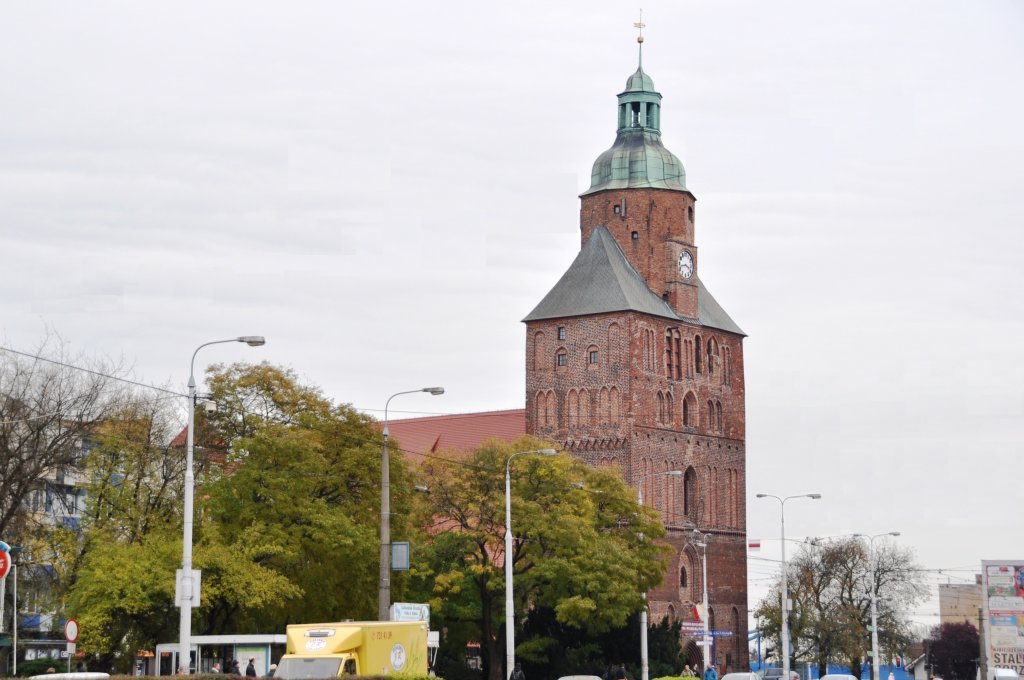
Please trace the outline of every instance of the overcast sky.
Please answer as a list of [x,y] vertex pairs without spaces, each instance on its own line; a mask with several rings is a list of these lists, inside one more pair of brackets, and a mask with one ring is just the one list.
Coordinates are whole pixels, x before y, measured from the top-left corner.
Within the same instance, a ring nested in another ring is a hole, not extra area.
[[[589,186],[590,164],[614,140],[617,95],[636,66],[635,6],[621,2],[422,3],[246,2],[6,3],[0,17],[0,341],[9,348],[32,349],[51,328],[75,351],[127,360],[139,380],[185,388],[190,354],[202,341],[263,333],[265,348],[225,345],[203,349],[199,363],[264,359],[289,366],[337,400],[377,414],[391,393],[440,383],[445,396],[411,395],[392,402],[398,411],[448,414],[524,406],[524,317],[559,278],[579,249],[578,194]],[[778,557],[778,509],[753,495],[821,492],[824,499],[787,505],[787,535],[794,537],[899,530],[927,568],[958,568],[929,582],[970,580],[981,559],[1024,558],[1024,368],[1024,272],[1024,4],[1019,1],[799,1],[645,0],[645,68],[663,94],[663,141],[682,160],[696,197],[702,281],[746,331],[748,532],[765,540],[762,557]],[[752,608],[773,565],[752,560]]]

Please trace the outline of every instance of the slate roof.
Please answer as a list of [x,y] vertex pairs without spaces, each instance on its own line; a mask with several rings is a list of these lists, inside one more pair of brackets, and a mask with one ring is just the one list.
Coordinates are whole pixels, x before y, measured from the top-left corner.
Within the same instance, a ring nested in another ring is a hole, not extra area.
[[742,331],[698,280],[698,320],[680,317],[665,300],[651,291],[642,277],[632,266],[606,227],[597,227],[569,268],[547,295],[523,320],[525,322],[624,311],[634,311],[674,320],[684,321],[743,335]]
[[735,323],[706,288],[698,278],[698,321],[703,326],[746,336],[742,329]]

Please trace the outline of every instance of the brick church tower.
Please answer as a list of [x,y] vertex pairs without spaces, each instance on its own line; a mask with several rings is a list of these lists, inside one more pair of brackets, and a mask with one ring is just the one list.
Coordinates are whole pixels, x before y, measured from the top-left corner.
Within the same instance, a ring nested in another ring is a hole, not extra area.
[[[710,629],[732,633],[714,638],[713,659],[729,669],[746,670],[748,664],[745,499],[745,396],[742,345],[744,333],[713,298],[701,280],[695,234],[695,198],[686,185],[684,167],[661,142],[661,99],[641,64],[619,95],[616,142],[594,162],[591,187],[581,196],[581,251],[557,284],[526,318],[526,432],[563,443],[567,451],[593,465],[614,465],[662,517],[673,550],[663,584],[648,594],[652,624],[666,616],[684,621],[684,635],[694,629],[694,606],[703,604],[702,561],[706,544]],[[698,646],[688,645],[692,662],[701,659]],[[704,545],[695,537],[694,529],[709,536]]]

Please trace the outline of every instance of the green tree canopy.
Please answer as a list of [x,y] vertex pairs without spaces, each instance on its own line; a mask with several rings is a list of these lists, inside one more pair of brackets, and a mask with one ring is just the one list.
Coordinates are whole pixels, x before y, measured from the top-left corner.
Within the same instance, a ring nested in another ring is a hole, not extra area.
[[[288,622],[370,618],[376,610],[377,539],[381,439],[372,419],[345,405],[336,405],[288,370],[266,364],[214,366],[207,375],[217,410],[208,416],[203,408],[197,411],[196,459],[198,468],[193,566],[203,571],[200,607],[194,612],[193,630],[197,633],[280,632]],[[177,610],[173,601],[176,569],[180,567],[184,449],[164,446],[181,425],[166,426],[166,414],[140,408],[96,427],[95,445],[84,461],[88,502],[80,533],[61,533],[68,569],[67,612],[83,621],[82,651],[101,655],[104,663],[131,659],[136,650],[177,639]],[[399,539],[408,531],[411,482],[400,454],[392,459],[394,534]]]
[[[335,405],[316,388],[301,384],[292,371],[265,364],[214,366],[208,372],[208,382],[218,409],[209,418],[213,439],[228,443],[229,451],[223,473],[202,487],[204,519],[200,544],[205,552],[219,547],[253,565],[270,571],[278,578],[275,584],[256,573],[248,574],[256,579],[244,587],[221,588],[204,608],[205,626],[209,632],[282,630],[286,623],[371,618],[376,610],[376,586],[379,549],[378,522],[381,438],[370,418],[345,405]],[[401,537],[408,525],[409,475],[399,454],[391,462],[395,537]]]
[[[556,457],[520,456],[512,464],[512,510],[515,610],[519,616],[518,626],[530,607],[549,607],[558,623],[596,634],[624,624],[629,615],[644,606],[642,594],[660,581],[664,568],[663,547],[658,541],[666,532],[653,511],[637,506],[633,492],[610,468],[592,468],[564,454]],[[429,528],[414,558],[413,584],[449,628],[448,644],[463,645],[470,640],[481,643],[491,680],[502,678],[504,607],[504,471],[511,453],[541,448],[544,443],[525,437],[510,445],[491,441],[465,457],[429,458],[419,470],[421,481],[431,490],[421,508],[421,525]],[[518,645],[516,653],[540,662],[546,655],[551,641],[535,637]]]

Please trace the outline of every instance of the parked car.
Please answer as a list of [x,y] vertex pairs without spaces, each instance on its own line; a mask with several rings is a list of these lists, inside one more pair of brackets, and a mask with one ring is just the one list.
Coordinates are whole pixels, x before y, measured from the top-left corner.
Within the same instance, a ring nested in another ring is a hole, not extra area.
[[599,676],[589,675],[572,675],[568,676],[562,676],[557,680],[603,680]]
[[822,676],[820,680],[860,680],[858,677],[850,674],[827,674]]
[[722,676],[720,680],[760,680],[759,676],[753,672],[732,672]]
[[[784,673],[783,668],[766,668],[761,673],[761,678],[764,680],[782,680]],[[790,680],[800,680],[799,674],[791,670],[790,673]]]

